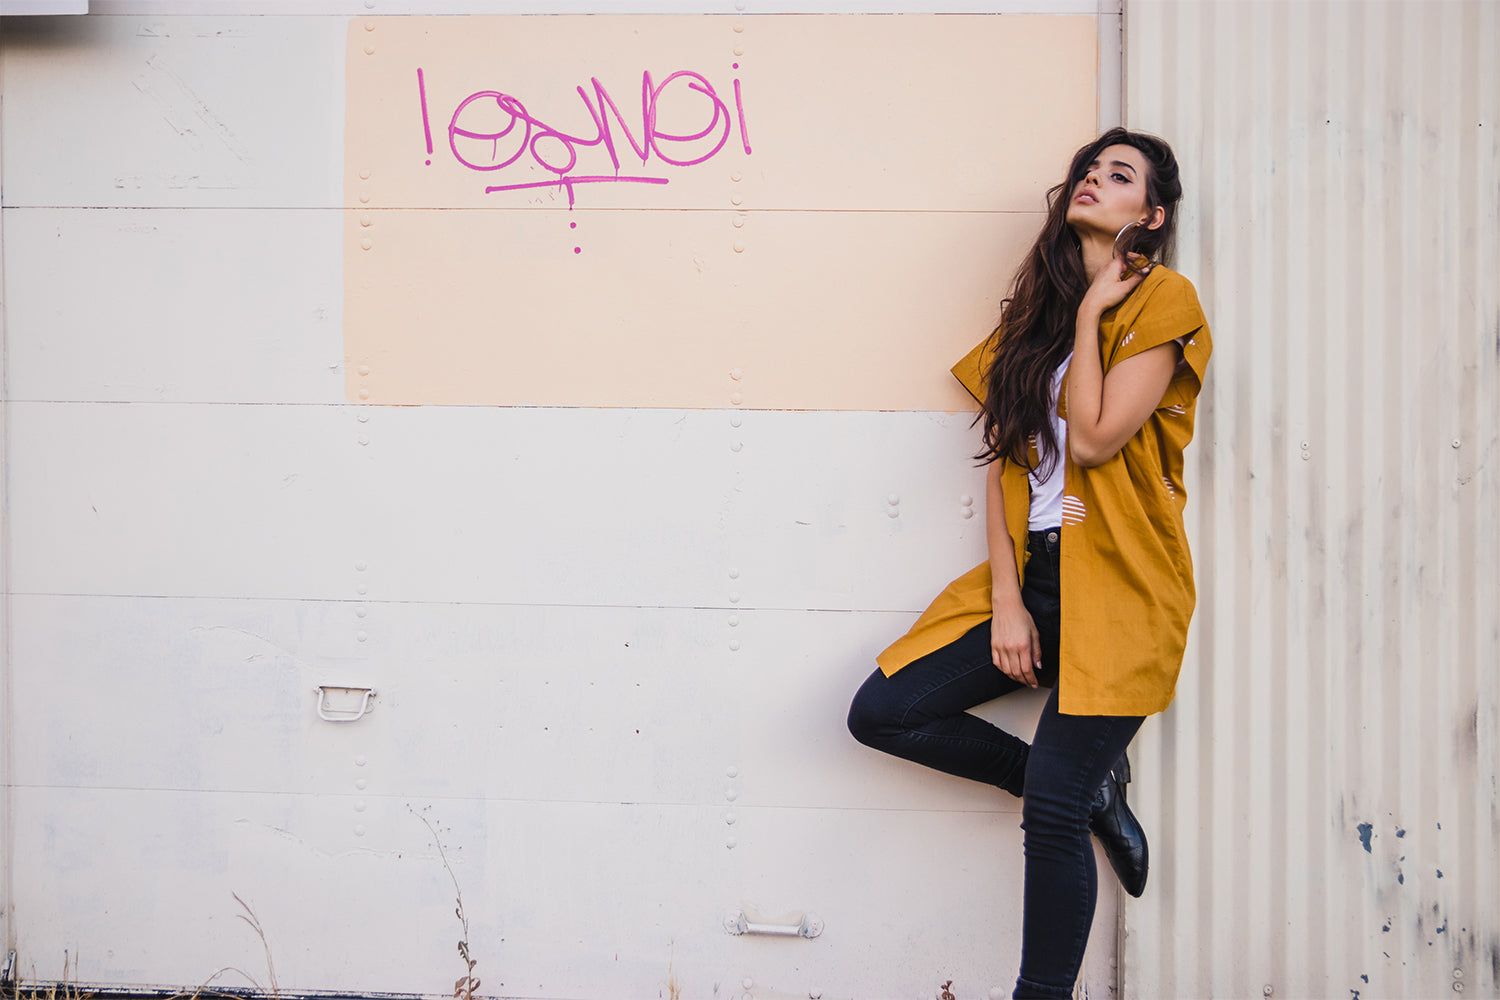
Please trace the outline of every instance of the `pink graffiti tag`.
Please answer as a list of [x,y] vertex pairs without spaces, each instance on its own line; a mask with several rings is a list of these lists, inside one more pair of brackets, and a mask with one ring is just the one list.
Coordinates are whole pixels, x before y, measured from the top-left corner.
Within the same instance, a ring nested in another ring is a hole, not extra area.
[[[605,183],[668,184],[667,177],[621,174],[621,151],[616,142],[616,127],[643,167],[654,157],[668,166],[687,167],[701,164],[721,153],[737,121],[741,144],[747,156],[751,153],[740,79],[733,80],[734,112],[702,74],[680,69],[655,85],[649,70],[642,73],[640,140],[599,79],[591,78],[592,98],[582,85],[574,88],[593,124],[593,135],[569,134],[533,115],[517,97],[492,89],[470,94],[457,105],[448,123],[448,147],[456,162],[476,172],[497,172],[518,164],[531,170],[538,166],[554,176],[549,180],[488,185],[485,193],[556,187],[566,189],[570,209],[574,206],[576,185]],[[713,113],[698,131],[668,132],[662,122],[663,104],[680,105],[693,95]],[[576,172],[580,150],[603,147],[613,172]],[[428,152],[432,151],[425,76],[421,68],[417,70],[424,131]]]

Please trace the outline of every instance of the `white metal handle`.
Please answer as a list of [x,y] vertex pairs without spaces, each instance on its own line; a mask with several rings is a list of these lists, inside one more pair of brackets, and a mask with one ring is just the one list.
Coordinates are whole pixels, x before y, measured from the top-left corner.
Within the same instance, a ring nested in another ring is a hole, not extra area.
[[727,932],[734,935],[753,934],[780,936],[798,936],[810,939],[820,935],[824,927],[823,921],[813,913],[806,913],[798,924],[771,924],[751,922],[742,911],[733,911],[725,918],[724,925]]
[[[334,685],[319,685],[316,689],[318,697],[317,704],[317,713],[320,719],[330,722],[345,723],[357,721],[371,710],[371,701],[376,692],[374,688]],[[326,694],[330,691],[363,693],[358,709],[332,711],[326,707]]]

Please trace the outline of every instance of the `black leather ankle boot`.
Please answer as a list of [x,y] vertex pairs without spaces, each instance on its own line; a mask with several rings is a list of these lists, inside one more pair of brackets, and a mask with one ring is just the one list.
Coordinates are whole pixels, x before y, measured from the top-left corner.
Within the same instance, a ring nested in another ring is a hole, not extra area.
[[[1133,897],[1140,897],[1146,885],[1148,870],[1148,845],[1144,831],[1127,804],[1124,784],[1113,770],[1099,787],[1091,812],[1089,824],[1091,831],[1099,840],[1111,865],[1125,890]],[[1122,764],[1121,770],[1128,768],[1128,764]]]

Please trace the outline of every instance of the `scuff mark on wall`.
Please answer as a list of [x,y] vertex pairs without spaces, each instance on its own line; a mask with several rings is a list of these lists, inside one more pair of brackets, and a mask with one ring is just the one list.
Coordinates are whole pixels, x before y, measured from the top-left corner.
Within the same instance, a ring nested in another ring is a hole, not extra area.
[[254,822],[245,818],[234,819],[234,825],[243,829],[255,828],[272,834],[307,850],[322,859],[329,860],[357,856],[369,856],[390,859],[400,859],[403,853],[391,850],[378,850],[367,848],[352,848],[334,852],[325,850],[311,845],[303,838],[284,828],[270,824]]
[[145,62],[151,75],[142,74],[132,81],[133,86],[141,93],[155,102],[163,109],[166,122],[196,149],[201,149],[192,120],[207,128],[239,162],[249,164],[252,158],[249,151],[232,131],[193,90],[183,79],[165,65],[158,55],[152,55]]
[[1368,823],[1361,823],[1357,825],[1360,841],[1366,853],[1372,853],[1371,841],[1373,828],[1372,824]]
[[[291,660],[293,665],[308,670],[313,669],[312,665],[302,660],[291,650],[276,643],[267,637],[235,626],[222,625],[204,626],[198,625],[189,627],[189,632],[204,632],[221,631],[233,633],[250,638],[270,647]],[[242,662],[253,662],[263,658],[263,654],[255,653],[244,657]]]

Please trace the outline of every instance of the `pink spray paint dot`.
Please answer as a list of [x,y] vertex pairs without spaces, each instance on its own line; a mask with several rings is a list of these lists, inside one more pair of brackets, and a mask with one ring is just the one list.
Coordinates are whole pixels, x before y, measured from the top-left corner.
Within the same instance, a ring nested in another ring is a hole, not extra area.
[[577,227],[577,223],[575,222],[570,222],[570,229],[576,229]]
[[430,166],[432,162],[429,158],[428,160],[425,161],[425,164]]
[[581,254],[581,247],[575,245],[573,252],[576,254]]
[[740,68],[738,63],[733,63],[732,66],[733,69],[737,70]]

